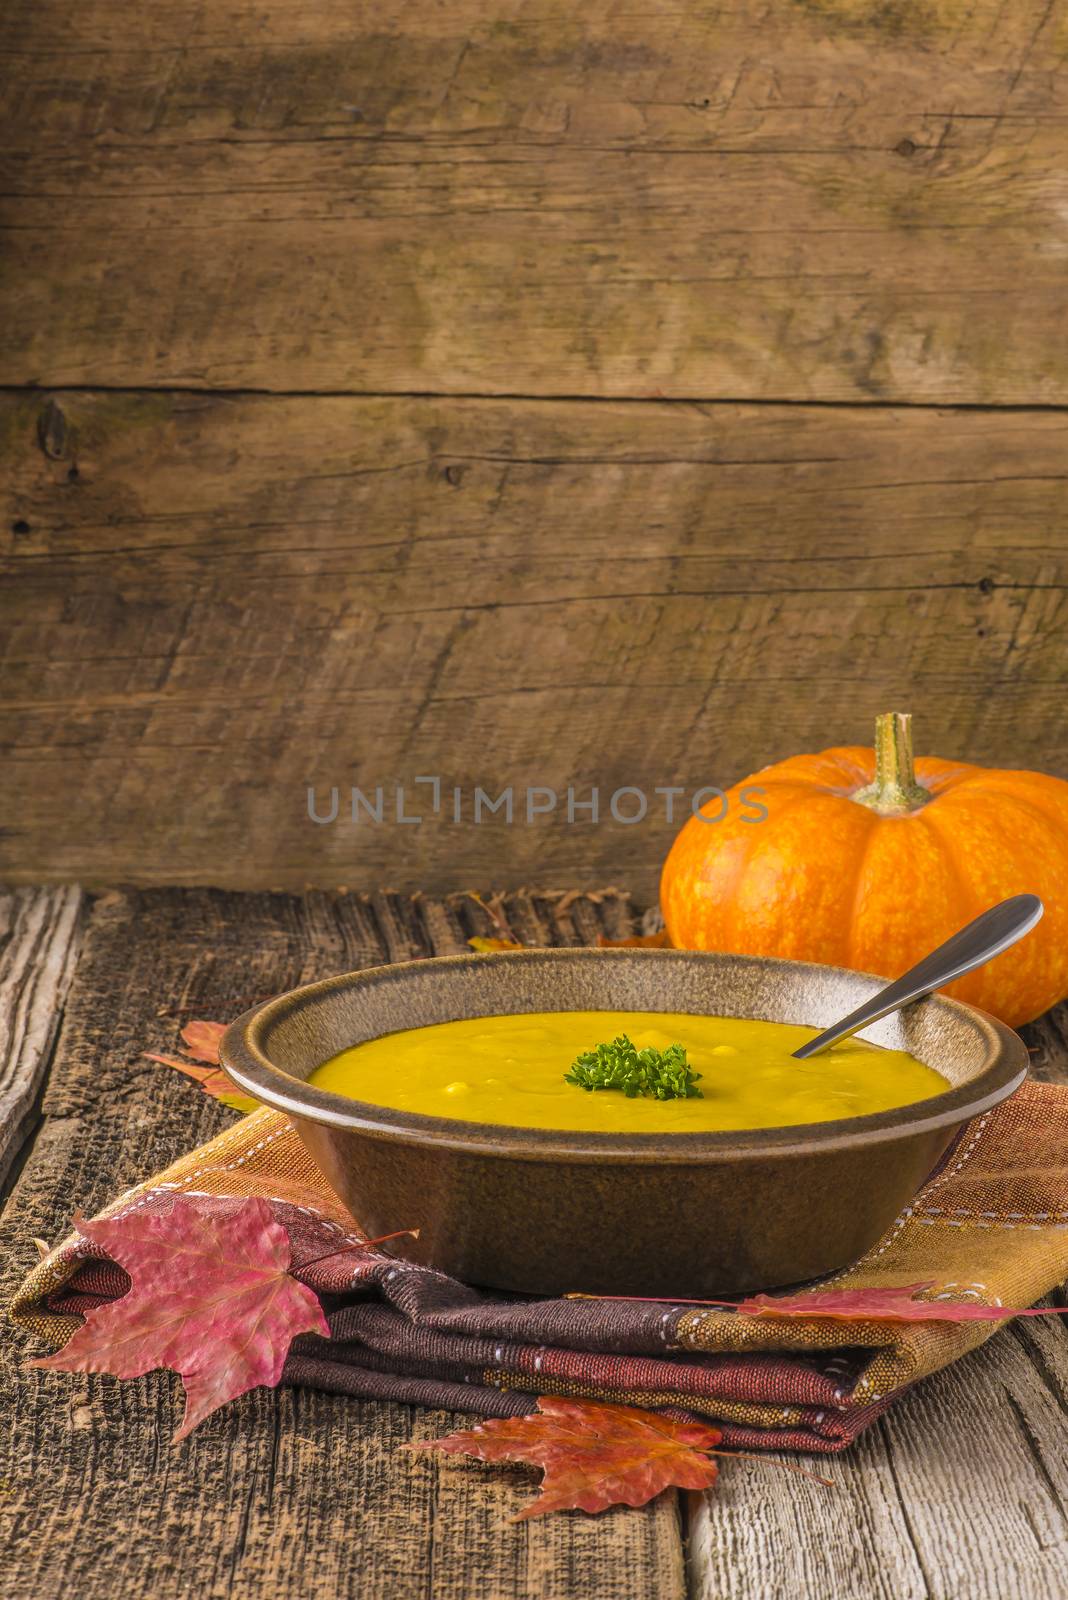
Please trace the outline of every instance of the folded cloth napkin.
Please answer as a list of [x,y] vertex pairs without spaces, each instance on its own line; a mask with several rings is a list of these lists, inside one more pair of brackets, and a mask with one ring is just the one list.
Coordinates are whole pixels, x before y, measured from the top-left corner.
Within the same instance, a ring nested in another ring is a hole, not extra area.
[[[302,1336],[292,1346],[281,1381],[339,1392],[501,1416],[529,1412],[540,1394],[565,1394],[715,1418],[730,1445],[831,1452],[844,1448],[887,1407],[895,1393],[982,1343],[999,1323],[759,1320],[723,1309],[577,1298],[539,1299],[477,1291],[435,1271],[377,1252],[335,1255],[300,1269],[299,1264],[361,1236],[312,1163],[287,1117],[265,1109],[248,1116],[156,1177],[119,1197],[102,1215],[114,1218],[132,1208],[166,1209],[176,1194],[223,1213],[251,1194],[266,1198],[290,1236],[295,1274],[323,1297],[332,1337]],[[950,1298],[1021,1307],[1031,1304],[1068,1276],[1068,1088],[1030,1082],[1004,1103],[967,1126],[941,1167],[864,1258],[821,1285],[854,1288],[933,1282]],[[51,1252],[26,1278],[11,1309],[16,1321],[58,1344],[66,1339],[87,1311],[128,1292],[127,1273],[75,1235]],[[307,1204],[309,1187],[322,1202]]]

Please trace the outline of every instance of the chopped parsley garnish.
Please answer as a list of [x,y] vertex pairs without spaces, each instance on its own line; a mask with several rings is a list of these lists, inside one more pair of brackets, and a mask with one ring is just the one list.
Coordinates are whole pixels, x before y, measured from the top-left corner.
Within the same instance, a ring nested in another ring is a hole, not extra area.
[[701,1097],[701,1091],[694,1086],[701,1075],[689,1068],[685,1048],[680,1044],[673,1044],[663,1051],[650,1047],[638,1050],[627,1035],[620,1035],[611,1042],[604,1042],[578,1056],[565,1076],[566,1081],[586,1090],[618,1090],[629,1098],[641,1096],[662,1100],[677,1098]]

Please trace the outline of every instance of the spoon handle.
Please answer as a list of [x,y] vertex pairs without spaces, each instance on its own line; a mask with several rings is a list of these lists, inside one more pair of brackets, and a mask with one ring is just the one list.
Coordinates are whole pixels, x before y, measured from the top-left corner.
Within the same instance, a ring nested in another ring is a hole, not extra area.
[[1019,894],[999,903],[969,923],[900,977],[892,982],[847,1016],[792,1053],[795,1059],[807,1059],[867,1025],[947,984],[1004,951],[1034,927],[1043,915],[1043,903],[1034,894]]

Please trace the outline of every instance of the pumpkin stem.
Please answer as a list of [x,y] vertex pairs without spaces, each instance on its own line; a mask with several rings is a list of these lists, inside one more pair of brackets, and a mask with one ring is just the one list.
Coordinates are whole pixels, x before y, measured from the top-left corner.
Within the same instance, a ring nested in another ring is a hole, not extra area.
[[876,775],[873,783],[854,794],[853,799],[883,815],[905,815],[918,809],[930,800],[931,795],[915,778],[910,714],[890,712],[877,716],[875,738]]

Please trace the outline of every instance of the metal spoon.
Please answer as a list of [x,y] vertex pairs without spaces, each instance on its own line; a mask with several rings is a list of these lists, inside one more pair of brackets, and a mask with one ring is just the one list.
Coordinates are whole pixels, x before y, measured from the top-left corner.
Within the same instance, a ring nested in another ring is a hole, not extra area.
[[794,1059],[807,1059],[873,1022],[945,985],[1003,952],[1033,928],[1042,917],[1044,908],[1040,899],[1032,894],[1019,894],[999,903],[976,918],[938,947],[903,975],[892,982],[851,1013],[794,1052]]

